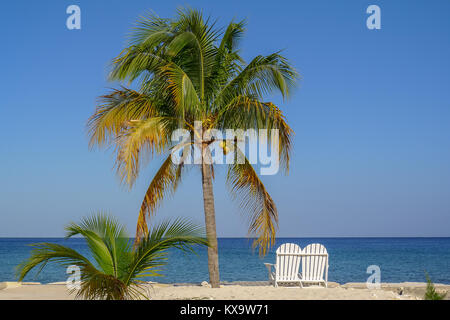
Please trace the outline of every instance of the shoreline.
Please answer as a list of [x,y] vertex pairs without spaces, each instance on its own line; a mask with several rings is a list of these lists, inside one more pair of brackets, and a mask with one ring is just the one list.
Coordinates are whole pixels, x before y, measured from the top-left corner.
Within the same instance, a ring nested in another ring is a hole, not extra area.
[[[151,300],[422,300],[426,289],[426,283],[422,282],[381,283],[381,289],[368,289],[365,283],[350,282],[342,285],[334,282],[328,282],[328,288],[313,286],[301,288],[295,287],[272,287],[265,281],[238,281],[236,282],[223,282],[220,289],[211,289],[208,284],[184,283],[167,284],[163,283],[149,283],[148,292]],[[70,294],[64,282],[44,284],[37,282],[0,282],[0,300],[70,300],[75,298],[74,294]],[[450,285],[444,284],[433,284],[438,292],[448,292],[446,300],[450,299]]]

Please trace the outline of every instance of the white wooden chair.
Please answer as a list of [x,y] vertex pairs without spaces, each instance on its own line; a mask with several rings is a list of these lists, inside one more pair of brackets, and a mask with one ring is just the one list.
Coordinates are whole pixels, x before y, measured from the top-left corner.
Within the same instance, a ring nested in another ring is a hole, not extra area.
[[319,284],[323,283],[325,287],[327,287],[328,277],[328,254],[326,248],[321,244],[315,243],[307,246],[303,249],[302,254],[302,276],[299,284],[303,287],[303,283],[310,283]]
[[285,243],[280,246],[276,251],[276,264],[265,263],[269,273],[269,281],[276,287],[278,287],[278,283],[298,283],[301,287],[301,276],[299,273],[299,269],[302,256],[301,254],[302,252],[301,248],[297,244],[291,243]]

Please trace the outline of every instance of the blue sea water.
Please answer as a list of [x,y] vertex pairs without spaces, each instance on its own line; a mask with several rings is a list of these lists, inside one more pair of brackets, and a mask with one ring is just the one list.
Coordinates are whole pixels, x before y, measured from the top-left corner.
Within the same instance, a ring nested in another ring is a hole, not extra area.
[[[274,263],[276,247],[285,242],[298,243],[302,248],[311,243],[323,243],[329,252],[329,281],[334,281],[339,283],[354,282],[365,282],[368,276],[366,272],[369,265],[378,265],[381,270],[381,282],[403,282],[408,281],[425,282],[425,271],[428,272],[433,282],[450,284],[450,238],[278,238],[274,247],[265,257],[259,257],[258,252],[252,250],[251,240],[244,238],[220,238],[219,243],[219,257],[221,281],[260,281],[267,280],[267,272],[263,262]],[[88,249],[83,239],[41,238],[0,238],[0,281],[16,281],[15,267],[30,255],[30,244],[40,242],[53,242],[69,246],[88,256]],[[197,254],[185,253],[175,250],[170,251],[168,263],[164,268],[162,272],[164,276],[150,279],[149,280],[167,283],[198,283],[202,281],[208,281],[207,254],[205,248],[198,248]],[[37,281],[45,283],[67,280],[65,269],[54,264],[48,264],[38,276],[34,274],[27,276],[25,281]]]

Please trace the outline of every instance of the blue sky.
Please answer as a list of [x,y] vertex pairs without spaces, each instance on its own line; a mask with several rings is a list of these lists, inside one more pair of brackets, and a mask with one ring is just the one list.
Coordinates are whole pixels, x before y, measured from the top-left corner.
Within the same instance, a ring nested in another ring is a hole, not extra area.
[[[114,159],[111,151],[89,151],[85,123],[94,110],[97,97],[115,85],[106,81],[109,62],[126,46],[126,37],[138,16],[149,9],[163,17],[172,17],[180,4],[202,9],[224,25],[233,18],[247,18],[247,32],[242,44],[242,54],[248,60],[258,54],[267,54],[281,49],[302,75],[302,80],[292,99],[284,103],[278,96],[271,97],[283,110],[296,133],[290,174],[262,177],[278,207],[280,219],[279,236],[450,236],[450,58],[450,1],[311,1],[105,1],[18,1],[2,2],[0,14],[0,32],[2,47],[0,58],[1,77],[0,132],[1,165],[0,170],[0,237],[45,236],[62,236],[64,224],[101,209],[114,214],[134,232],[138,209],[147,185],[158,166],[158,160],[143,170],[136,186],[131,190],[120,184],[113,169]],[[158,217],[187,216],[203,223],[200,172],[192,171],[173,198],[167,199],[157,213]],[[231,204],[224,182],[224,175],[219,173],[215,180],[216,212],[219,236],[245,236],[247,227],[236,203]],[[82,12],[82,30],[66,29],[66,7],[72,4],[80,5]],[[365,9],[371,4],[380,5],[382,30],[367,30]]]

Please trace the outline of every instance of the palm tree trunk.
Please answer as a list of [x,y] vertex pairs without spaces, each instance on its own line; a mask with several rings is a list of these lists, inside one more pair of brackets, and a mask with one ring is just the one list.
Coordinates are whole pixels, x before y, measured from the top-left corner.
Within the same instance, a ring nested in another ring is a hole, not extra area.
[[218,251],[218,247],[215,216],[214,199],[212,181],[212,174],[210,162],[205,163],[205,158],[207,156],[209,160],[211,156],[208,146],[204,146],[202,152],[203,156],[202,167],[202,182],[204,206],[206,233],[207,239],[209,243],[208,252],[208,264],[210,283],[212,288],[219,288],[219,272]]

